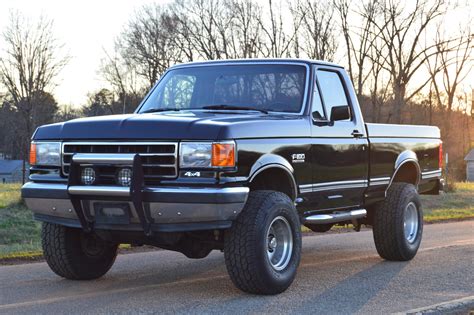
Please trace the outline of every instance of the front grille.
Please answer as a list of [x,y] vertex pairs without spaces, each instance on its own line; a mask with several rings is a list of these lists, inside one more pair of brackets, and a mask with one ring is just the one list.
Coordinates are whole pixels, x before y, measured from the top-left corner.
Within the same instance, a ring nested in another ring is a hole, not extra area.
[[[62,172],[66,177],[69,173],[70,165],[73,154],[77,153],[98,154],[139,154],[142,160],[145,182],[148,185],[158,183],[161,178],[177,178],[177,143],[169,142],[124,142],[120,143],[106,142],[95,143],[89,142],[65,142],[62,148]],[[116,173],[118,168],[112,165],[99,165],[97,168],[100,178],[101,184],[114,184]]]

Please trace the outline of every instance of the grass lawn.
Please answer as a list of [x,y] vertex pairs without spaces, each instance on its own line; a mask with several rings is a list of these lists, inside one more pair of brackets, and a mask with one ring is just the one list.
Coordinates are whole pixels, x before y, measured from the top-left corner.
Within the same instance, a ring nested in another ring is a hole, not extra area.
[[[40,230],[41,224],[32,219],[32,214],[25,206],[20,197],[20,189],[21,185],[15,184],[0,184],[0,258],[17,257],[34,257],[41,254]],[[430,223],[440,221],[474,218],[474,183],[456,183],[454,192],[449,193],[436,196],[422,196],[425,221]]]
[[457,220],[461,219],[474,218],[474,182],[459,182],[454,185],[456,191],[435,196],[421,196],[422,200],[425,222],[434,222],[448,220]]
[[39,251],[41,246],[40,239],[40,223],[32,219],[32,212],[27,209],[20,197],[20,189],[21,185],[17,184],[0,184],[0,257],[13,253],[17,253],[21,252],[25,255],[35,254],[35,252]]

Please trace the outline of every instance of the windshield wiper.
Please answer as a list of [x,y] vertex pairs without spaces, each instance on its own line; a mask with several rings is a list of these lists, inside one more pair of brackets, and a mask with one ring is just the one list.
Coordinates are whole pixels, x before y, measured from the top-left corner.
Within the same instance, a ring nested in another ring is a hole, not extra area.
[[214,105],[210,105],[202,107],[202,109],[213,109],[220,110],[218,109],[231,110],[249,110],[258,111],[263,113],[268,114],[268,112],[267,110],[254,107],[241,106],[231,105],[221,104],[218,104]]
[[153,109],[149,109],[142,112],[138,112],[141,114],[147,113],[151,113],[167,111],[181,111],[181,109],[177,108],[151,108]]

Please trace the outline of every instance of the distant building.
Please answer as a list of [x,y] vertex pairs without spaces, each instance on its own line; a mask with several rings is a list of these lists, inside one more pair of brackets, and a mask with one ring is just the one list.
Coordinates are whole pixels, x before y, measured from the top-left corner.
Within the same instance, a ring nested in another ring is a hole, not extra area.
[[466,175],[467,181],[469,181],[474,182],[474,149],[472,149],[465,158],[464,160],[465,160],[467,164],[466,167]]
[[[22,182],[23,172],[23,160],[0,160],[0,184],[5,183],[18,182]],[[27,179],[29,167],[27,163],[26,170],[25,179]]]

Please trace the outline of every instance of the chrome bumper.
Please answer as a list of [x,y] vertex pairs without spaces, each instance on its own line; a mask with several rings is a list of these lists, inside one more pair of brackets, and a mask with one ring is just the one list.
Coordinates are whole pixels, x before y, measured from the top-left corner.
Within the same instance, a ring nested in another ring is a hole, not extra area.
[[[209,188],[179,187],[144,187],[142,192],[143,198],[143,207],[152,229],[163,230],[164,226],[160,225],[175,224],[221,222],[234,220],[243,208],[247,200],[249,188],[243,187]],[[29,209],[33,211],[36,218],[45,221],[52,221],[47,218],[57,218],[59,223],[63,220],[73,226],[72,219],[80,228],[79,219],[74,207],[71,197],[79,198],[85,213],[86,219],[92,223],[93,228],[100,228],[95,222],[95,203],[113,202],[127,203],[130,208],[130,224],[140,231],[140,218],[128,187],[104,186],[69,186],[65,184],[42,183],[28,182],[22,188],[22,195]],[[118,229],[125,228],[111,225],[109,229]]]

